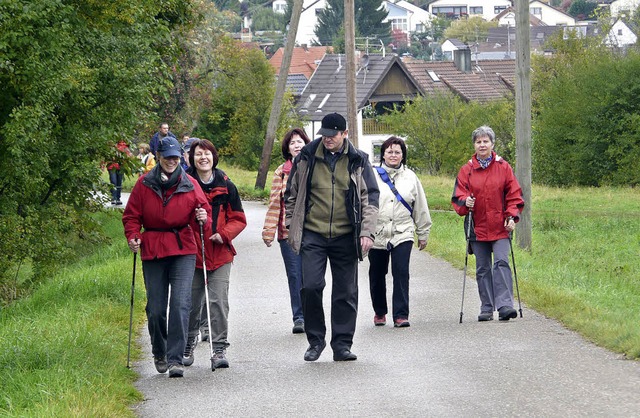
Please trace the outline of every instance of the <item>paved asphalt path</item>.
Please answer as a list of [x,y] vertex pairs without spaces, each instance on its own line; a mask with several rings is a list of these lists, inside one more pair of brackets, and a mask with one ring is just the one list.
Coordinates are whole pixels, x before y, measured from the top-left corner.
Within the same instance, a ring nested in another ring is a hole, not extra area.
[[[458,324],[463,272],[425,252],[413,251],[411,263],[411,328],[394,329],[391,325],[374,327],[367,278],[368,260],[360,263],[360,298],[358,322],[352,350],[359,356],[356,362],[334,362],[328,345],[318,362],[305,362],[302,357],[307,345],[305,335],[293,335],[286,279],[278,247],[267,248],[261,241],[261,230],[266,206],[256,202],[244,202],[249,227],[234,241],[238,252],[231,275],[229,349],[230,368],[210,371],[209,345],[201,342],[196,350],[194,366],[186,368],[184,379],[170,379],[154,370],[146,328],[141,331],[142,360],[134,366],[140,377],[136,385],[144,395],[144,401],[134,406],[134,412],[143,417],[284,417],[291,416],[314,417],[344,416],[355,417],[486,417],[509,416],[546,417],[623,417],[640,416],[640,363],[625,360],[620,356],[597,347],[552,320],[524,307],[524,319],[477,323],[479,303],[475,281],[467,279],[464,322]],[[325,309],[328,314],[329,285],[325,292]]]

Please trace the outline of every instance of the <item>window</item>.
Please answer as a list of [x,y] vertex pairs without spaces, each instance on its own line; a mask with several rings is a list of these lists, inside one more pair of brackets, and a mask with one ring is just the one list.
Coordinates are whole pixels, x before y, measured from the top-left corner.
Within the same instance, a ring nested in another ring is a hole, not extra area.
[[445,6],[443,7],[432,7],[432,14],[437,15],[447,15],[456,16],[463,15],[467,14],[467,6]]
[[421,23],[417,24],[416,25],[416,29],[415,31],[419,33],[425,32],[425,25]]
[[320,15],[320,13],[325,9],[321,8],[316,8],[315,10],[315,14],[316,16]]
[[618,34],[619,36],[623,35],[623,30],[622,29],[618,29]]
[[507,9],[507,6],[494,6],[494,14],[496,14],[496,15]]
[[531,14],[533,14],[535,16],[541,16],[542,14],[542,8],[540,7],[532,7],[530,10]]
[[405,18],[395,18],[390,21],[391,23],[391,30],[394,31],[408,32],[408,28],[407,19]]
[[473,15],[475,14],[482,15],[483,13],[483,7],[481,6],[476,7],[470,6],[469,9],[469,14]]

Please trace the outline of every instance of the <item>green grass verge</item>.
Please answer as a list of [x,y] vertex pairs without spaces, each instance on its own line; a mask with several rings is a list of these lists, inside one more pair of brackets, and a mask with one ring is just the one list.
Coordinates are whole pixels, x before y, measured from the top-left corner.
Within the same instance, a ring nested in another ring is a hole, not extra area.
[[[48,417],[87,416],[115,417],[134,416],[128,406],[142,398],[133,385],[137,375],[126,367],[131,282],[133,257],[126,247],[122,234],[121,211],[111,211],[98,216],[109,236],[114,238],[112,245],[98,246],[92,255],[69,265],[49,280],[41,284],[30,296],[7,307],[0,312],[0,339],[3,348],[0,352],[0,369],[5,371],[0,396],[0,416]],[[137,270],[135,329],[144,321],[143,302],[144,295],[141,269]],[[133,342],[132,349],[133,359],[141,355]]]

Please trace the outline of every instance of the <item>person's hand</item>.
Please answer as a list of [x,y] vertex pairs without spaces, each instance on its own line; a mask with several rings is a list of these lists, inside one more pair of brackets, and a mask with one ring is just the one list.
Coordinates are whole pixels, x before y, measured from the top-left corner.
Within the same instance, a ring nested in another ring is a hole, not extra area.
[[470,196],[466,198],[465,202],[466,206],[470,209],[473,209],[475,204],[475,198],[471,196]]
[[198,222],[202,224],[206,223],[207,219],[207,213],[205,209],[201,208],[197,208],[195,209],[196,213],[196,219]]
[[213,243],[218,244],[223,244],[223,240],[220,234],[219,233],[215,233],[210,237],[209,238]]
[[272,240],[267,239],[263,239],[263,241],[267,247],[271,247],[272,241]]
[[366,254],[372,247],[374,243],[373,239],[369,237],[360,237],[360,244],[361,246],[362,254]]
[[135,253],[137,253],[139,250],[141,243],[141,239],[139,238],[135,238],[137,239],[132,239],[128,241],[128,245],[131,251]]
[[510,232],[514,230],[515,228],[515,222],[512,217],[510,217],[505,220],[504,225],[505,229]]
[[418,247],[420,251],[424,249],[426,247],[427,243],[427,241],[425,240],[419,240],[418,243]]

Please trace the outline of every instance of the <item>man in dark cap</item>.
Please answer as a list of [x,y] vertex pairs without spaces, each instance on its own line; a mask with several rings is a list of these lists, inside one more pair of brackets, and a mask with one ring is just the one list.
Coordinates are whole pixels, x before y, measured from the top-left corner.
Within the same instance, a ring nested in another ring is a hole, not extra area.
[[339,113],[325,115],[318,133],[321,137],[306,145],[295,159],[289,178],[285,194],[286,216],[285,224],[289,227],[289,242],[295,252],[301,254],[303,276],[301,293],[306,334],[309,346],[304,356],[305,361],[317,361],[326,345],[325,338],[326,330],[323,305],[323,294],[327,259],[331,262],[332,282],[331,309],[331,344],[334,361],[352,361],[358,358],[351,350],[356,323],[358,294],[357,279],[357,264],[372,246],[378,211],[379,190],[367,154],[357,149],[347,138],[346,120]]

